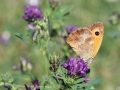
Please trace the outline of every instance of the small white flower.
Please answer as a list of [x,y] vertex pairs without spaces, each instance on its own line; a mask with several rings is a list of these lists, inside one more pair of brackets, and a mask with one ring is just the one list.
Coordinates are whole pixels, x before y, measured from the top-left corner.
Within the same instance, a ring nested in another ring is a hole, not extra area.
[[42,0],[25,0],[26,3],[30,5],[36,5],[36,6],[40,4]]

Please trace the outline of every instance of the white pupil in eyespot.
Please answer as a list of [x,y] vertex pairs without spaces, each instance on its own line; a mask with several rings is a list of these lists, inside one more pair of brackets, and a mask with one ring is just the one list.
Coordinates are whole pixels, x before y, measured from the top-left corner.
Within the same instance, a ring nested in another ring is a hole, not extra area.
[[99,36],[97,35],[101,34],[97,31],[95,33],[95,35]]

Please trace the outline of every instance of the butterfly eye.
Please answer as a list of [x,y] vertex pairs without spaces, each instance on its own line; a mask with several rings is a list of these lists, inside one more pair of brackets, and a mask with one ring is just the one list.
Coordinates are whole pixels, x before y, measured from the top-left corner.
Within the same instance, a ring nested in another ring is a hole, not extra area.
[[99,36],[97,35],[101,34],[97,31],[95,33],[95,35]]

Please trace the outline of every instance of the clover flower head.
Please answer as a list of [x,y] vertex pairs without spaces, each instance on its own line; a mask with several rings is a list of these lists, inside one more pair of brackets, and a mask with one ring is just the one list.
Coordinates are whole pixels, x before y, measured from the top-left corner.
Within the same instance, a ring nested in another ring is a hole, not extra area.
[[120,13],[118,12],[113,12],[110,16],[108,20],[112,25],[117,25],[119,23],[120,17]]
[[32,90],[32,89],[29,85],[25,84],[24,87],[25,85],[26,90]]
[[56,72],[57,71],[61,61],[62,60],[58,58],[57,60],[53,61],[49,61],[49,62],[51,65],[49,69],[51,70],[49,71]]
[[39,85],[40,87],[41,82],[37,81],[39,80],[34,80],[35,81],[32,81],[33,86],[34,85],[35,90],[40,90]]
[[88,63],[83,61],[81,58],[78,58],[77,65],[77,72],[80,77],[85,77],[86,75],[86,73],[89,69]]
[[[40,82],[37,80],[33,80],[32,83],[34,85],[34,90],[40,90],[39,85],[40,87],[41,82]],[[24,85],[26,89],[27,90],[33,90],[33,88],[30,86],[26,84]]]
[[6,31],[4,31],[0,36],[0,42],[2,42],[4,44],[9,44],[11,35],[10,32]]
[[53,10],[60,5],[60,0],[49,0],[49,2]]
[[54,53],[51,57],[50,55],[50,61],[49,59],[50,66],[49,70],[50,68],[50,71],[55,72],[57,71],[59,66],[60,66],[61,58],[60,60],[59,56]]
[[91,78],[85,78],[84,82],[86,83],[91,80],[89,79]]
[[30,23],[35,21],[36,20],[41,20],[43,17],[42,11],[37,7],[39,6],[33,6],[30,5],[26,6],[24,13],[23,19],[28,22]]
[[73,76],[77,75],[78,76],[81,78],[84,78],[85,77],[87,72],[89,69],[88,63],[83,61],[81,58],[77,58],[79,59],[77,60],[74,58],[69,58],[68,62],[66,62],[61,66],[64,68],[68,70],[68,75]]
[[77,28],[78,27],[74,26],[68,25],[70,26],[66,26],[66,28],[68,35],[77,29]]
[[74,58],[69,58],[68,62],[63,64],[62,66],[68,70],[68,74],[71,76],[74,76],[76,73],[77,67],[76,63],[76,59]]

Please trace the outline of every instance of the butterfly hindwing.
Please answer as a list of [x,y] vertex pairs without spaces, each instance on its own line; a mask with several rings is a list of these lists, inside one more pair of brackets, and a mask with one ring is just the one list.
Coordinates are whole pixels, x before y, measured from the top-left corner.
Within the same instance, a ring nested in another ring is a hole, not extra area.
[[90,59],[94,51],[94,40],[91,30],[90,30],[87,28],[83,28],[79,29],[71,33],[67,39],[67,42],[79,56],[85,60],[86,60]]

